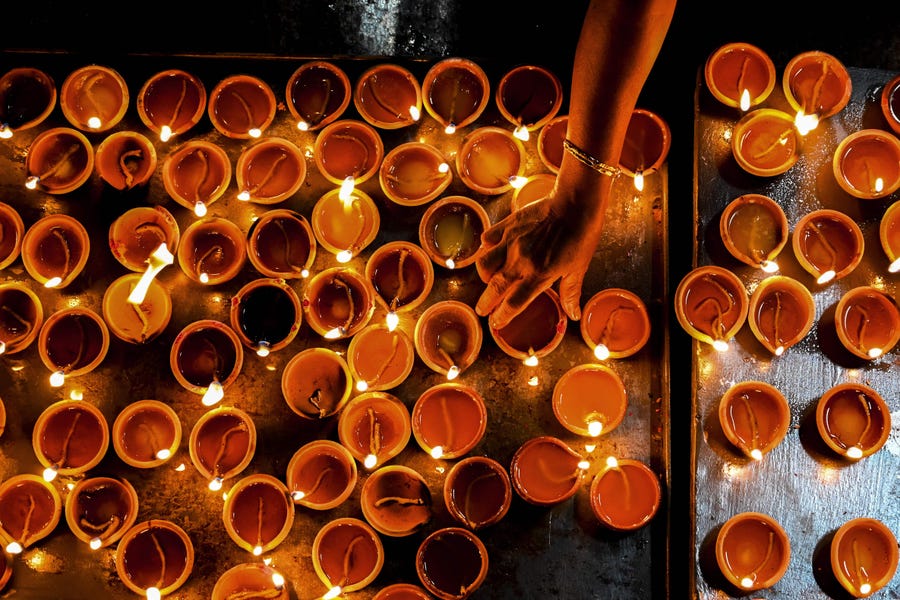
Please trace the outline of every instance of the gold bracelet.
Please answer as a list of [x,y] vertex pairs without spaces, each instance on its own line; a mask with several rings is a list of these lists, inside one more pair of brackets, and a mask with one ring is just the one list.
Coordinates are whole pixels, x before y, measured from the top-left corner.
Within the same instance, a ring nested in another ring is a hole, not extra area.
[[574,144],[568,139],[564,139],[563,143],[565,150],[580,162],[586,166],[599,173],[611,177],[615,177],[620,173],[620,169],[609,165],[597,159]]

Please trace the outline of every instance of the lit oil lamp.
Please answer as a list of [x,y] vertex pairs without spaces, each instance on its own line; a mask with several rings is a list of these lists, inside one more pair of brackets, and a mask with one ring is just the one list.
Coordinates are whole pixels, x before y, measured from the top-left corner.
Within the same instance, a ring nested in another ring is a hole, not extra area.
[[800,342],[810,331],[815,319],[815,306],[812,294],[808,288],[795,279],[786,276],[774,275],[762,280],[751,295],[748,311],[748,321],[751,331],[759,342],[774,356],[780,356],[789,348]]
[[274,120],[277,108],[277,102],[273,92],[267,83],[258,77],[244,74],[228,76],[218,83],[209,94],[207,113],[214,127],[224,136],[234,139],[245,139],[259,138]]
[[643,191],[645,178],[657,172],[666,160],[671,144],[671,132],[667,123],[657,114],[643,108],[635,108],[632,113],[626,133],[618,165],[624,173],[632,177],[635,189],[639,191]]
[[129,190],[147,184],[155,172],[157,164],[157,156],[155,148],[148,138],[141,134],[133,131],[119,131],[109,135],[97,146],[94,163],[96,171],[105,182],[117,190]]
[[561,107],[563,95],[561,84],[557,76],[547,69],[536,65],[520,65],[506,72],[500,80],[495,93],[495,101],[502,116],[515,127],[514,135],[519,139],[527,141],[531,132],[537,131],[555,117]]
[[194,549],[190,538],[181,527],[169,520],[153,519],[135,525],[125,533],[119,542],[115,555],[116,570],[121,581],[128,589],[142,596],[159,598],[175,591],[185,583],[193,570],[194,560]]
[[350,497],[354,490],[358,479],[357,467],[354,458],[344,446],[329,439],[317,439],[309,442],[300,447],[291,458],[287,468],[286,484],[293,502],[313,510],[329,510],[340,505]]
[[62,513],[62,500],[56,488],[40,477],[32,474],[16,474],[4,480],[0,486],[0,540],[7,554],[15,555],[50,535],[58,524]]
[[189,442],[189,452],[192,464],[208,484],[209,489],[215,492],[220,490],[224,481],[241,473],[250,463],[255,453],[257,436],[255,426],[251,418],[246,412],[234,407],[218,407],[204,413],[197,421],[191,430]]
[[111,434],[114,450],[121,460],[130,466],[143,469],[157,467],[168,461],[177,451],[180,445],[182,436],[182,425],[177,413],[167,404],[157,400],[147,399],[130,403],[121,411],[114,421]]
[[219,576],[211,594],[211,600],[229,600],[259,598],[275,600],[289,600],[290,592],[283,575],[273,567],[262,563],[242,563],[232,567]]
[[424,363],[435,372],[443,374],[450,380],[454,379],[468,368],[477,358],[481,348],[483,335],[480,321],[474,310],[468,304],[453,300],[443,300],[430,305],[421,315],[416,323],[414,335],[414,342],[417,353]]
[[468,59],[452,57],[438,61],[427,72],[422,82],[422,92],[425,109],[444,129],[446,133],[450,134],[475,122],[485,110],[490,98],[490,87],[486,73],[479,65]]
[[538,436],[523,443],[516,451],[511,461],[510,470],[513,487],[519,496],[531,504],[546,506],[557,504],[571,498],[580,487],[586,465],[584,459],[568,446],[563,440],[550,436]]
[[57,102],[57,91],[55,83],[50,75],[41,70],[27,67],[21,67],[6,71],[0,78],[0,139],[10,138],[16,131],[27,130],[40,124],[51,114]]
[[894,533],[882,522],[876,519],[861,517],[849,520],[839,527],[832,538],[830,546],[830,564],[835,577],[844,589],[854,598],[866,598],[876,593],[889,584],[897,570],[898,560],[898,544]]
[[238,377],[243,363],[243,347],[239,337],[228,325],[214,319],[201,319],[188,324],[178,333],[171,346],[169,363],[176,380],[187,390],[202,396],[203,406],[212,406],[221,401],[225,391]]
[[770,273],[778,270],[777,257],[787,243],[789,236],[789,228],[786,216],[781,206],[770,197],[760,194],[750,193],[739,196],[730,202],[723,211],[719,220],[719,232],[724,245],[732,256],[743,263]]
[[794,120],[790,115],[780,110],[769,108],[759,108],[749,112],[741,118],[734,127],[731,139],[732,153],[738,165],[746,172],[761,177],[770,177],[785,173],[798,161],[801,137],[795,126]]
[[823,284],[840,279],[850,274],[861,262],[864,252],[864,239],[859,225],[851,218],[843,212],[831,209],[819,209],[810,212],[800,218],[795,226],[791,240],[794,254],[803,269],[815,278],[817,284]]
[[251,225],[248,235],[247,247],[248,257],[252,265],[264,276],[289,280],[308,277],[315,258],[316,248],[316,239],[308,220],[301,214],[288,209],[275,209],[267,211]]
[[760,461],[764,455],[776,447],[785,437],[790,426],[790,408],[784,395],[773,385],[760,381],[743,381],[730,386],[720,399],[718,410],[718,419],[726,438],[747,457]]
[[70,529],[76,537],[87,543],[92,550],[110,546],[115,543],[135,524],[138,513],[138,497],[133,485],[126,479],[101,476],[82,479],[68,493],[65,503],[65,517]]
[[302,322],[302,313],[300,300],[295,291],[282,279],[260,278],[251,281],[244,285],[231,299],[230,318],[231,325],[244,345],[262,357],[287,346],[296,336]]
[[607,288],[597,292],[584,305],[579,327],[583,339],[598,360],[625,358],[633,355],[640,351],[649,339],[651,330],[649,315],[642,299],[635,293],[622,288]]
[[386,153],[379,170],[379,181],[382,190],[390,200],[402,206],[417,206],[428,203],[437,198],[447,189],[453,178],[451,167],[442,153],[429,143],[413,141],[400,144]]
[[659,479],[650,467],[641,461],[630,459],[618,459],[609,457],[603,469],[593,479],[590,488],[590,502],[592,511],[598,520],[608,528],[618,531],[633,531],[647,525],[658,511],[662,494]]
[[94,168],[94,153],[93,146],[83,133],[74,129],[63,127],[57,127],[43,131],[30,144],[25,160],[26,178],[24,184],[27,189],[39,189],[47,193],[56,195],[69,193],[80,187],[89,180]]
[[695,268],[682,279],[676,290],[675,302],[676,314],[679,323],[688,334],[699,341],[711,344],[718,351],[727,350],[729,342],[745,323],[749,307],[748,295],[742,281],[729,270],[715,265],[708,265]]
[[373,600],[430,600],[430,594],[420,586],[408,583],[395,583],[387,586],[378,591],[373,598]]
[[883,252],[890,262],[887,268],[888,272],[895,273],[900,270],[900,202],[894,202],[885,211],[881,219],[879,229],[879,238]]
[[322,195],[314,206],[310,219],[315,238],[322,247],[333,253],[339,263],[347,263],[373,242],[379,231],[381,219],[377,205],[369,195],[358,189],[348,192],[341,188],[331,190]]
[[399,240],[386,243],[375,250],[366,262],[366,278],[370,281],[375,292],[375,301],[388,312],[388,327],[392,329],[397,325],[398,313],[410,311],[423,303],[431,292],[434,280],[434,270],[432,261],[421,247],[410,242]]
[[243,478],[236,482],[228,492],[222,510],[222,518],[229,537],[240,547],[258,556],[275,548],[286,538],[292,526],[294,517],[294,507],[285,484],[275,477],[267,474],[254,474]]
[[169,153],[162,166],[162,177],[165,189],[169,196],[180,205],[193,211],[197,217],[205,216],[210,205],[223,195],[231,180],[232,170],[230,159],[224,149],[218,144],[198,139],[185,142]]
[[440,600],[460,600],[468,597],[480,587],[487,575],[489,560],[487,550],[482,541],[473,533],[466,529],[455,527],[445,527],[434,531],[422,541],[416,554],[416,571],[423,586]]
[[43,306],[38,296],[27,286],[23,282],[11,281],[0,284],[0,355],[20,352],[28,347],[37,337],[41,329],[44,318]]
[[891,351],[900,339],[900,311],[894,298],[886,292],[872,286],[859,286],[845,292],[838,301],[835,313],[835,324],[838,337],[844,347],[856,356],[868,360],[873,360]]
[[26,270],[33,279],[48,288],[61,289],[67,287],[82,271],[87,262],[90,251],[90,238],[84,226],[76,218],[63,214],[53,214],[42,217],[27,229],[22,240],[22,261]]
[[539,157],[544,166],[554,174],[558,173],[560,168],[564,152],[564,141],[567,135],[568,119],[568,115],[563,115],[554,118],[544,126],[539,133],[537,149]]
[[529,176],[523,186],[514,190],[510,206],[512,211],[519,210],[527,205],[545,198],[555,187],[556,177],[554,174],[544,173],[539,173],[534,175]]
[[366,521],[378,532],[389,537],[405,537],[420,531],[432,520],[432,497],[427,483],[420,473],[409,467],[402,465],[387,465],[376,469],[367,477],[360,494],[360,505]]
[[896,134],[900,135],[900,73],[889,81],[882,89],[879,99],[879,105],[887,123],[891,130]]
[[727,43],[715,50],[708,58],[704,67],[704,79],[711,94],[724,105],[737,108],[744,112],[766,100],[774,89],[776,78],[775,66],[769,55],[757,46],[743,42]]
[[304,290],[301,302],[307,322],[315,332],[327,339],[338,339],[351,337],[368,324],[375,309],[374,293],[368,280],[353,269],[342,267],[333,267],[320,272],[310,279],[309,283]]
[[379,64],[371,67],[361,74],[354,89],[353,99],[356,109],[366,122],[381,129],[398,129],[412,125],[420,119],[422,108],[422,90],[416,77],[407,69],[395,64]]
[[15,208],[8,204],[0,202],[0,270],[4,269],[14,262],[20,255],[23,237],[25,232],[24,223],[20,214]]
[[315,131],[324,127],[341,117],[350,102],[351,92],[350,81],[343,69],[329,61],[313,60],[305,63],[296,69],[287,82],[285,93],[288,111],[296,121],[298,129],[302,131]]
[[443,197],[432,204],[421,217],[418,232],[420,245],[437,265],[451,269],[464,268],[474,263],[478,252],[481,247],[481,235],[491,224],[489,216],[482,205],[467,197],[451,195]]
[[328,597],[333,598],[341,594],[356,591],[362,589],[374,581],[380,573],[384,563],[384,549],[378,533],[370,526],[360,519],[349,517],[333,519],[320,528],[313,541],[311,554],[314,569],[321,582],[327,586],[329,591]]
[[455,459],[467,454],[482,440],[487,426],[487,412],[484,400],[474,388],[450,381],[431,386],[420,394],[414,405],[411,415],[412,432],[421,449],[436,459]]
[[782,578],[788,567],[790,559],[790,543],[786,533],[779,523],[768,515],[754,512],[744,512],[733,516],[724,523],[716,536],[715,553],[718,566],[726,580],[743,594],[772,587]]
[[582,364],[569,368],[557,381],[552,392],[552,406],[554,414],[561,425],[573,433],[594,438],[607,434],[620,425],[624,418],[628,407],[627,395],[623,381],[617,373],[607,366],[598,364]]
[[451,516],[471,529],[475,530],[492,525],[500,521],[509,511],[512,498],[512,489],[509,475],[504,466],[492,458],[481,456],[471,456],[462,459],[451,467],[444,481],[443,494],[445,505]]
[[880,394],[868,386],[856,383],[842,383],[829,388],[819,399],[816,409],[816,422],[819,433],[826,445],[837,454],[850,460],[857,460],[873,454],[882,448],[890,434],[891,426],[891,415],[890,410]]
[[338,434],[341,443],[366,469],[370,470],[389,461],[400,453],[406,446],[411,436],[411,420],[409,411],[400,399],[385,392],[365,392],[350,400],[340,415],[338,425]]
[[230,281],[241,271],[247,259],[247,252],[245,234],[233,221],[223,217],[205,217],[192,222],[183,233],[177,251],[177,259],[182,271],[190,280],[206,285],[216,285]]
[[320,173],[329,181],[340,186],[347,181],[352,185],[359,185],[376,175],[384,157],[384,145],[377,130],[366,122],[352,119],[342,119],[329,124],[320,131],[316,137],[314,148],[314,159]]
[[358,391],[381,391],[393,389],[405,381],[412,371],[415,358],[415,351],[413,341],[406,332],[399,328],[391,329],[390,325],[370,324],[354,336],[349,345],[347,353],[347,362]]
[[180,240],[180,229],[173,215],[165,207],[157,206],[140,206],[129,209],[114,220],[109,229],[109,248],[118,262],[128,269],[135,272],[145,272],[152,261],[152,256],[159,248],[161,244],[165,244],[167,252],[171,253],[176,251]]
[[289,407],[297,414],[306,419],[323,419],[339,413],[347,402],[352,391],[352,381],[347,363],[341,354],[327,348],[317,347],[309,347],[295,354],[285,366],[282,372],[281,383],[282,394]]
[[239,191],[237,199],[265,205],[283,202],[295,194],[304,183],[307,172],[306,160],[300,149],[291,141],[278,137],[267,137],[244,149],[238,157],[234,171],[237,187]]
[[456,168],[462,182],[471,190],[477,193],[493,196],[501,194],[523,184],[525,180],[524,173],[526,158],[524,147],[521,141],[505,129],[493,126],[482,126],[469,133],[462,141],[456,155]]
[[154,279],[150,281],[139,302],[133,302],[129,300],[142,279],[141,275],[133,273],[122,276],[111,282],[104,293],[102,301],[102,311],[103,317],[111,333],[123,341],[134,344],[144,344],[158,337],[170,323],[172,312],[172,303],[170,294],[164,286]]
[[59,309],[45,320],[38,335],[38,350],[42,362],[51,371],[50,386],[57,387],[63,385],[65,379],[87,374],[100,365],[106,356],[109,346],[109,330],[104,320],[93,310],[81,306]]
[[59,93],[59,101],[63,114],[72,126],[82,131],[99,132],[108,131],[122,120],[127,110],[130,99],[127,83],[115,69],[98,65],[88,65],[75,70],[64,80]]
[[817,126],[820,120],[837,114],[848,104],[852,89],[852,81],[845,67],[835,56],[819,51],[808,51],[793,57],[785,66],[782,78],[782,84],[786,100],[796,113],[798,126],[802,130],[807,131]]
[[207,95],[205,87],[201,80],[192,74],[178,69],[170,69],[156,73],[145,81],[138,94],[136,103],[138,115],[145,126],[158,135],[162,142],[168,142],[172,137],[182,135],[197,125],[205,113],[207,105]]
[[561,343],[567,328],[568,318],[563,310],[557,293],[551,289],[547,289],[537,296],[515,317],[505,327],[498,329],[490,326],[490,332],[498,347],[511,357],[531,363],[550,354]]
[[32,445],[37,459],[45,469],[43,474],[45,481],[52,481],[57,475],[68,476],[77,476],[85,473],[99,464],[108,449],[109,441],[109,429],[103,413],[94,405],[78,400],[63,400],[54,403],[45,409],[38,418],[32,433]]
[[879,129],[863,129],[849,134],[840,141],[834,152],[832,164],[835,178],[840,187],[851,196],[863,199],[879,199],[891,195],[900,188],[900,140],[894,135]]

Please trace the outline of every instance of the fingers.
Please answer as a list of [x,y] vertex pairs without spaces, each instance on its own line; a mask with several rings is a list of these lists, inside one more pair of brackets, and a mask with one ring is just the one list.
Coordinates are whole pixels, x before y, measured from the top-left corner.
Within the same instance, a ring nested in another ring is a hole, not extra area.
[[486,288],[483,292],[476,304],[475,311],[481,316],[486,316],[492,313],[503,300],[511,283],[502,272],[488,279]]
[[564,311],[571,320],[579,320],[581,316],[580,300],[585,272],[571,273],[561,278],[559,289],[560,302]]
[[482,248],[479,255],[476,260],[476,270],[481,280],[486,283],[490,281],[506,262],[507,252],[505,245],[499,245],[486,249]]

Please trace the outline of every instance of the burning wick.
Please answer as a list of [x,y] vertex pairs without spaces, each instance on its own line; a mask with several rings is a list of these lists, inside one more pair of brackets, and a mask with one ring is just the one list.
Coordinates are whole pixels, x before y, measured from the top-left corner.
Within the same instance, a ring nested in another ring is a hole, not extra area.
[[598,437],[602,433],[603,429],[603,422],[595,419],[588,422],[588,432],[591,437]]
[[256,352],[258,356],[263,357],[267,357],[270,353],[271,347],[269,343],[265,340],[261,340],[258,344]]
[[201,201],[197,200],[194,206],[194,212],[197,217],[204,217],[207,213],[207,208],[205,204]]
[[171,137],[173,132],[169,125],[162,125],[159,136],[161,142],[167,142]]
[[794,124],[798,132],[803,137],[818,126],[819,120],[818,116],[814,114],[810,115],[806,115],[803,110],[799,110],[795,118]]
[[8,139],[12,137],[13,133],[12,129],[5,122],[0,125],[0,139]]
[[446,127],[444,131],[447,135],[452,134],[456,132],[456,124],[452,122],[450,122]]
[[146,589],[146,594],[147,600],[160,600],[161,596],[160,590],[155,587],[151,587]]
[[529,132],[526,126],[522,125],[518,125],[515,129],[513,133],[514,136],[522,141],[526,142],[529,140],[530,136]]
[[221,401],[224,396],[224,389],[222,385],[215,376],[213,380],[202,397],[201,401],[204,406],[212,406]]
[[644,190],[645,182],[645,178],[643,172],[639,170],[635,173],[634,178],[634,186],[637,191],[640,192]]
[[174,263],[174,257],[169,251],[164,241],[147,259],[148,266],[141,278],[128,297],[127,301],[132,304],[139,305],[144,301],[151,282],[162,269]]

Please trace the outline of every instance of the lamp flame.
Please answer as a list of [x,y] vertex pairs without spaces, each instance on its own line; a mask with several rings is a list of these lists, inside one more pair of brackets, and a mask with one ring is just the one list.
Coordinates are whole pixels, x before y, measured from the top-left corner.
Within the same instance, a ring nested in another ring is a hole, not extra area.
[[443,174],[448,173],[450,169],[450,165],[445,162],[443,162],[439,164],[437,169],[439,173]]
[[271,350],[271,346],[268,342],[263,340],[259,342],[256,351],[257,355],[261,357],[265,357],[269,355]]
[[337,262],[344,264],[350,261],[353,257],[353,253],[349,250],[342,250],[336,254],[336,258]]
[[101,539],[97,537],[93,537],[89,542],[89,546],[91,550],[95,550],[99,549],[102,545],[102,543]]
[[603,429],[603,423],[597,420],[593,420],[588,423],[588,432],[591,437],[597,437],[602,433]]
[[254,556],[259,556],[261,555],[263,550],[261,546],[257,545],[253,548],[252,552]]
[[635,189],[639,192],[643,191],[645,184],[645,178],[643,172],[637,171],[634,176],[634,185]]
[[237,199],[243,201],[249,201],[251,197],[250,192],[247,190],[243,190],[237,194]]
[[276,589],[281,590],[285,583],[285,578],[281,574],[277,572],[273,572],[272,577],[272,582]]
[[595,357],[600,360],[607,360],[610,356],[610,350],[606,345],[601,343],[595,347],[593,352]]
[[102,126],[102,122],[99,117],[93,116],[88,119],[87,124],[89,128],[94,129],[98,129]]
[[5,123],[0,124],[0,139],[8,139],[12,137],[13,133],[12,129]]
[[820,275],[818,279],[817,278],[817,283],[822,284],[826,283],[830,281],[834,278],[836,274],[834,270],[828,270]]
[[45,468],[42,474],[43,479],[48,483],[54,481],[58,474],[58,469],[55,465]]
[[818,116],[814,114],[810,115],[806,115],[802,110],[797,113],[794,122],[794,124],[798,132],[802,136],[804,136],[817,127],[819,122]]
[[349,208],[353,198],[353,193],[355,186],[355,178],[352,176],[348,176],[342,181],[339,193],[339,199],[344,202],[345,208]]
[[452,365],[448,370],[446,377],[448,381],[456,379],[460,373],[460,368],[456,365]]
[[160,600],[161,597],[161,593],[159,589],[155,587],[147,588],[146,593],[147,600]]
[[847,457],[853,459],[857,459],[862,458],[863,454],[862,450],[856,446],[852,446],[847,449],[846,453]]
[[386,316],[386,324],[389,331],[393,332],[399,324],[399,317],[396,312],[390,311]]
[[368,454],[365,458],[363,462],[364,468],[371,469],[376,466],[377,462],[377,457],[373,454]]
[[166,460],[171,457],[171,450],[167,449],[162,449],[157,452],[156,455],[157,459],[162,460]]
[[892,273],[896,273],[896,272],[900,271],[900,257],[898,257],[898,258],[892,261],[888,268],[888,271]]
[[63,371],[57,370],[51,374],[50,379],[50,385],[53,387],[61,387],[63,384],[65,379],[65,375]]
[[24,184],[27,189],[32,190],[36,189],[39,181],[39,177],[33,175],[28,177],[27,177]]
[[223,483],[223,479],[220,477],[216,477],[209,481],[208,488],[214,492],[219,491],[222,487]]
[[162,125],[159,136],[161,142],[166,142],[170,139],[172,135],[172,131],[171,127],[167,125]]
[[212,406],[221,401],[224,396],[224,389],[222,385],[218,380],[214,379],[211,383],[202,397],[201,401],[204,406]]
[[340,595],[342,590],[340,586],[333,586],[322,598],[322,600],[332,600]]
[[521,125],[516,127],[513,133],[514,137],[522,141],[528,142],[530,136],[529,132],[526,126]]
[[301,131],[308,131],[309,127],[309,124],[305,121],[303,120],[299,120],[297,124],[297,129]]
[[62,278],[58,276],[51,278],[44,283],[44,287],[49,289],[58,286],[62,282]]
[[745,88],[742,93],[739,102],[741,111],[747,111],[750,107],[751,102],[749,90]]
[[755,448],[750,451],[750,457],[758,461],[762,459],[763,455],[761,451],[761,450]]
[[510,177],[509,180],[510,185],[515,189],[519,189],[523,187],[528,181],[527,177],[524,177],[516,175]]
[[139,305],[144,301],[147,292],[152,281],[161,270],[174,262],[174,257],[169,251],[165,242],[162,242],[147,260],[148,266],[141,278],[128,297],[127,301],[132,304]]
[[23,548],[21,544],[15,541],[13,541],[6,546],[7,553],[12,554],[18,554],[22,552]]
[[538,357],[534,354],[531,354],[522,361],[525,366],[534,367],[538,365],[539,361]]
[[303,499],[306,495],[303,491],[297,490],[296,490],[291,493],[291,498],[295,501],[299,501]]
[[775,261],[767,260],[763,260],[760,264],[760,268],[767,273],[776,273],[779,269],[779,265]]
[[207,207],[203,202],[198,200],[194,206],[194,212],[197,217],[204,217],[207,213]]
[[444,451],[442,446],[434,446],[436,447],[432,448],[429,454],[435,459],[440,459],[443,455]]
[[360,392],[364,392],[368,390],[369,386],[367,382],[363,380],[359,380],[356,384],[356,389]]
[[721,352],[727,351],[729,347],[727,342],[723,340],[714,340],[712,343],[713,348],[718,351]]
[[415,106],[410,106],[409,109],[409,114],[413,121],[418,121],[421,117],[421,111]]
[[261,129],[257,128],[252,128],[248,131],[248,135],[253,138],[258,138],[260,137],[262,133]]
[[456,132],[456,125],[453,123],[449,123],[445,128],[445,130],[444,130],[447,135],[452,134]]

